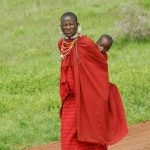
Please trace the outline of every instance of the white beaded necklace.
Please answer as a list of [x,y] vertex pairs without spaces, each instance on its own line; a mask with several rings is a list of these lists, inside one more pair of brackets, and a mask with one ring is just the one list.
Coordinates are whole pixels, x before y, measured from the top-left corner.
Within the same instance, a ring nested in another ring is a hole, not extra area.
[[[66,59],[64,58],[68,55],[75,43],[78,38],[78,36],[71,42],[66,42],[64,37],[61,47],[60,56],[62,59]],[[64,44],[71,44],[67,47],[65,47]],[[67,48],[66,49],[66,50],[63,49]]]

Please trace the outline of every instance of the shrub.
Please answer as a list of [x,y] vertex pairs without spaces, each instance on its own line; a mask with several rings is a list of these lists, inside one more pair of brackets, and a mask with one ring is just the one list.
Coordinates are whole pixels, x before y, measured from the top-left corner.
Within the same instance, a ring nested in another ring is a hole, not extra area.
[[150,18],[150,11],[147,11],[142,8],[138,5],[131,3],[127,3],[129,4],[125,4],[121,5],[120,12],[120,16],[121,20],[116,23],[116,27],[118,32],[117,33],[117,37],[119,33],[119,36],[125,37],[131,39],[144,39],[148,37],[150,37],[150,19],[147,18]]

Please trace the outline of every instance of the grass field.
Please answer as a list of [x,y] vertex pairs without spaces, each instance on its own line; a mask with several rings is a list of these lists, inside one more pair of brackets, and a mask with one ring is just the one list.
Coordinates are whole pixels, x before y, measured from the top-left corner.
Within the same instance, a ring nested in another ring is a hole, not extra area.
[[[128,3],[128,0],[80,0],[43,0],[0,0],[0,83],[0,150],[20,150],[25,147],[43,143],[47,143],[50,141],[59,139],[59,130],[60,126],[59,121],[59,115],[60,99],[58,94],[59,80],[59,64],[60,60],[57,48],[57,41],[59,38],[59,18],[62,13],[66,11],[74,11],[79,17],[79,21],[82,27],[82,33],[88,35],[95,40],[102,34],[114,32],[115,26],[115,22],[120,19],[119,12],[121,3]],[[109,72],[110,80],[117,84],[122,95],[129,124],[145,120],[150,120],[150,85],[149,87],[150,79],[150,38],[142,40],[129,40],[122,38],[116,38],[113,46],[109,53]],[[146,10],[150,10],[150,0],[134,0],[134,2]]]

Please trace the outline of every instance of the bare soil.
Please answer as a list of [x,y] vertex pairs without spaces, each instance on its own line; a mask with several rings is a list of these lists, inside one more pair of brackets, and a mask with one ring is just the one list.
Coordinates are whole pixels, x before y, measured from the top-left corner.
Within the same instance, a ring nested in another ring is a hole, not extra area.
[[[150,150],[150,121],[146,121],[148,122],[144,122],[136,124],[129,126],[129,131],[128,135],[119,142],[116,144],[108,147],[110,148],[107,149],[112,150]],[[60,142],[59,141],[55,141],[48,144],[36,146],[31,148],[27,148],[24,150],[61,150],[60,146]]]

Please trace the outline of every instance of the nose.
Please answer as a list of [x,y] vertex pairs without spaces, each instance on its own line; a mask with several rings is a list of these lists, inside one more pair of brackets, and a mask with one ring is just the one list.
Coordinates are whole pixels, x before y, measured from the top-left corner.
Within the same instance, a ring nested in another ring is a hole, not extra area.
[[70,29],[70,25],[67,25],[66,28],[68,31]]

